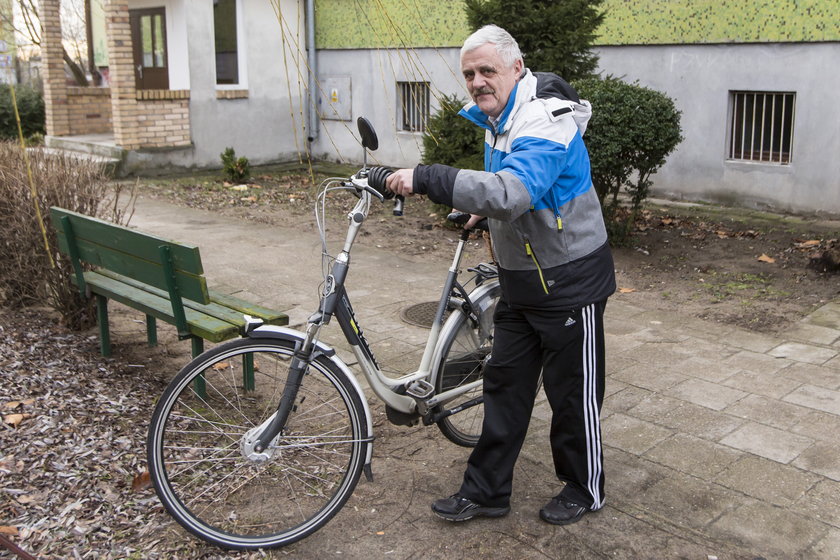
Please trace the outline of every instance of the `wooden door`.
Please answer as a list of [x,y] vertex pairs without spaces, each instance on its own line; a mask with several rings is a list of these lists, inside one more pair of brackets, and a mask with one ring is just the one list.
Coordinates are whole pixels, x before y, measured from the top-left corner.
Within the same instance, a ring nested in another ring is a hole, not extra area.
[[134,58],[134,70],[137,89],[169,89],[166,36],[165,8],[151,8],[145,9],[129,10]]

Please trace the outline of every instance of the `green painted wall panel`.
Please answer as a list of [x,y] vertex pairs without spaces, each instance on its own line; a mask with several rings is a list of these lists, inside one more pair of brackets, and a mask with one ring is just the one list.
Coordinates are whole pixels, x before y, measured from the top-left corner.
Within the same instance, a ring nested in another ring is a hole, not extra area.
[[393,47],[449,47],[460,46],[469,33],[461,1],[397,0],[316,0],[316,46],[320,49],[382,48]]
[[603,45],[725,43],[840,41],[840,0],[605,0],[604,5],[608,15],[599,30],[600,36],[597,43]]
[[[599,31],[598,45],[789,42],[840,41],[840,0],[604,0],[607,18]],[[438,0],[316,0],[316,42],[319,49],[378,48],[395,47],[458,47],[469,33],[461,1],[445,2]]]

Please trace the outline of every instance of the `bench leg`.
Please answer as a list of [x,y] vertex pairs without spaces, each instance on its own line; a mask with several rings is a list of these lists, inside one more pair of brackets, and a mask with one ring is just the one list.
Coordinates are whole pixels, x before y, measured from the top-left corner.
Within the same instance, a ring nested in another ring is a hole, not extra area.
[[191,341],[192,357],[195,358],[204,351],[204,343],[202,337],[192,336]]
[[146,323],[148,346],[153,347],[157,345],[157,339],[156,318],[150,315],[146,315]]
[[105,357],[109,357],[111,354],[110,335],[109,331],[108,312],[107,305],[108,299],[101,295],[97,294],[96,298],[97,316],[97,320],[99,327],[101,356]]
[[255,391],[254,366],[254,354],[250,352],[242,355],[243,364],[243,387],[245,391]]
[[[203,372],[202,374],[194,379],[194,389],[196,393],[200,398],[205,399],[206,397],[206,384]],[[204,343],[201,337],[195,336],[191,337],[192,357],[194,358],[203,352]]]

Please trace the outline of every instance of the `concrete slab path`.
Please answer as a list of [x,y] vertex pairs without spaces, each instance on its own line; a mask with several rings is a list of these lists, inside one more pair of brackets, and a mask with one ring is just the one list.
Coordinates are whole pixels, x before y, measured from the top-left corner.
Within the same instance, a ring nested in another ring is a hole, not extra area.
[[[300,558],[356,557],[352,551],[369,550],[372,557],[435,558],[497,557],[501,550],[515,550],[516,558],[840,558],[840,302],[827,304],[778,337],[638,307],[619,295],[612,298],[606,310],[608,377],[602,420],[608,502],[603,510],[570,527],[551,527],[536,519],[536,511],[556,491],[547,439],[550,412],[544,398],[539,399],[515,479],[514,511],[507,518],[452,525],[435,519],[428,508],[430,501],[456,491],[468,451],[455,449],[433,428],[389,428],[380,416],[376,427],[386,435],[375,444],[374,483],[361,483],[345,511],[318,533],[278,555]],[[320,281],[320,243],[314,230],[262,226],[141,196],[131,226],[199,246],[210,285],[290,313],[292,325],[300,325],[316,307]],[[389,252],[386,239],[383,247],[359,246],[354,253],[348,290],[360,322],[381,363],[395,364],[394,372],[408,371],[420,358],[427,330],[401,322],[399,312],[410,304],[436,299],[447,265]],[[394,471],[412,469],[413,488],[389,488]],[[325,339],[334,345],[341,333],[332,325]],[[399,514],[384,520],[380,513],[396,506]],[[343,345],[335,344],[349,363],[354,361]]]

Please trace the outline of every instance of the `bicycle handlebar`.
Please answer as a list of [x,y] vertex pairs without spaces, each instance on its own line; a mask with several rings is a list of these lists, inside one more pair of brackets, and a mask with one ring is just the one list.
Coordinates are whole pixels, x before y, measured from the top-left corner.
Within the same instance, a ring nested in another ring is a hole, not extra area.
[[[472,215],[470,213],[455,211],[448,214],[446,219],[457,225],[465,225]],[[471,228],[484,231],[489,231],[488,226],[487,218],[483,217]]]
[[403,216],[404,203],[405,199],[402,195],[397,195],[386,187],[386,180],[394,171],[390,168],[378,166],[374,166],[367,169],[367,186],[375,191],[381,200],[388,200],[395,198],[393,214],[396,216]]

